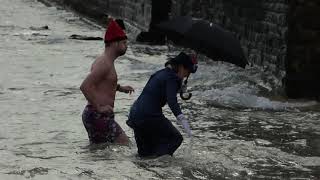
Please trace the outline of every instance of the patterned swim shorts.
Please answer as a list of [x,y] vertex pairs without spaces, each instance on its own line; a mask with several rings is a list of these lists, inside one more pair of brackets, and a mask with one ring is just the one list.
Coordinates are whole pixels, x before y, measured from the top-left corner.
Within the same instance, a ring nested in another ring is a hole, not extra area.
[[123,133],[122,129],[114,119],[114,114],[112,113],[100,113],[95,110],[91,105],[87,105],[84,110],[82,116],[82,120],[88,134],[89,139],[91,143],[100,143],[109,142],[114,143],[117,137]]

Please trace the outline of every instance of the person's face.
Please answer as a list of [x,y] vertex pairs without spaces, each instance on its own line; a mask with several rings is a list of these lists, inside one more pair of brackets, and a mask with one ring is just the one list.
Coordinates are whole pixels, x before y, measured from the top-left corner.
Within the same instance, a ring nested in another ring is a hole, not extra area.
[[120,40],[122,41],[118,41],[117,44],[118,51],[118,55],[121,56],[125,54],[127,49],[127,40]]

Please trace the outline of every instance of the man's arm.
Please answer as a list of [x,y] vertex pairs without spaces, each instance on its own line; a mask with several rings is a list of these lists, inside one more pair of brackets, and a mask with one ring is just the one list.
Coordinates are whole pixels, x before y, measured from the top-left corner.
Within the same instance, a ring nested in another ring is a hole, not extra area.
[[81,85],[80,88],[80,89],[87,100],[90,104],[97,108],[99,107],[98,100],[99,97],[98,97],[97,93],[96,88],[106,75],[107,74],[109,70],[109,66],[107,66],[101,62],[101,63],[96,65],[84,80]]
[[117,90],[116,88],[117,91],[131,94],[133,91],[134,93],[134,89],[130,86],[122,86],[119,84],[117,84]]

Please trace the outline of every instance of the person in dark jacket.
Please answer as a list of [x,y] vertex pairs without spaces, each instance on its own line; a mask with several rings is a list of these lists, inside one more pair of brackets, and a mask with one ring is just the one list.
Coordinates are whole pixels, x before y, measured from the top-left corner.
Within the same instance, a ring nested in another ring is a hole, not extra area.
[[190,137],[192,136],[188,121],[181,111],[180,107],[177,101],[177,93],[179,93],[182,85],[182,80],[190,75],[190,73],[195,73],[197,69],[197,62],[195,56],[185,54],[182,51],[179,55],[171,59],[165,63],[165,68],[158,71],[151,76],[139,97],[132,106],[130,110],[129,117],[126,124],[133,129],[136,143],[138,148],[138,153],[140,157],[156,157],[168,154],[172,156],[176,149],[181,145],[183,138],[179,131],[174,127],[170,120],[165,117],[162,111],[162,107],[167,103],[180,124],[182,125],[187,135]]

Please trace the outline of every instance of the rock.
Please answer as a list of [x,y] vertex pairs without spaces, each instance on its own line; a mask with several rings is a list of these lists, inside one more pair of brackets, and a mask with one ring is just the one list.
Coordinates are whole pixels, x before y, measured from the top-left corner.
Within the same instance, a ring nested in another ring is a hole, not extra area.
[[68,38],[70,39],[85,40],[103,40],[103,38],[99,37],[94,37],[82,35],[73,34]]
[[49,28],[46,24],[45,26],[37,27],[32,26],[28,28],[31,30],[39,31],[40,30],[49,30]]
[[136,41],[138,42],[147,43],[151,45],[164,45],[165,43],[165,36],[159,33],[153,32],[142,32],[136,37]]

